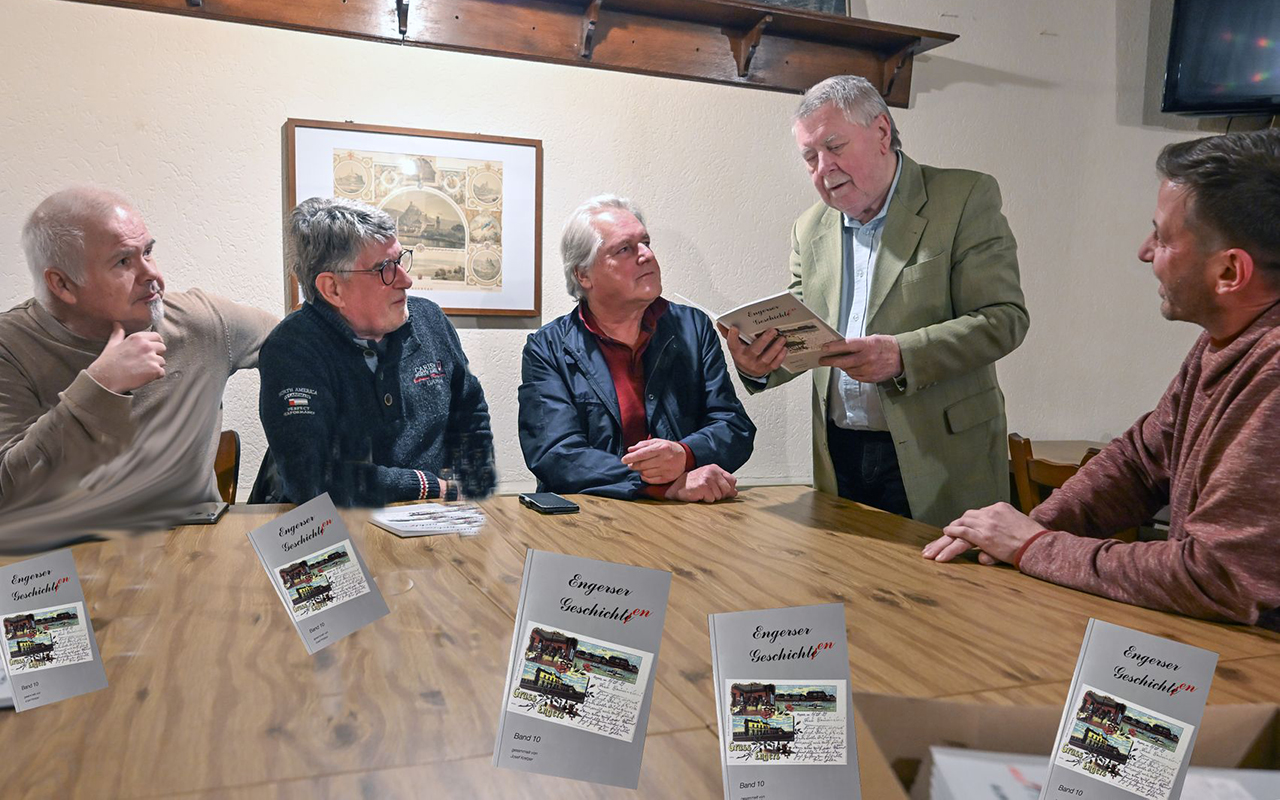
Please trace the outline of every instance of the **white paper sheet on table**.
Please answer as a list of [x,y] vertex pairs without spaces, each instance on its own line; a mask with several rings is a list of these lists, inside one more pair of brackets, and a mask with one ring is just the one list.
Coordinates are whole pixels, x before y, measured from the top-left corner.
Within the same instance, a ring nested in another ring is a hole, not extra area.
[[373,513],[369,520],[375,525],[403,537],[427,536],[454,533],[464,536],[477,535],[485,522],[484,512],[472,504],[446,505],[435,503],[423,503],[382,509]]

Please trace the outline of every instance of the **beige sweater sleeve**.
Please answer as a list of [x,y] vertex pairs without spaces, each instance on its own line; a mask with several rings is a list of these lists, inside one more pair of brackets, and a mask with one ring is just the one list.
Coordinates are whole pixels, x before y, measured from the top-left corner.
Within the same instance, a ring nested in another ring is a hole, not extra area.
[[230,373],[243,369],[257,368],[259,349],[267,336],[279,322],[278,318],[263,310],[193,288],[188,294],[206,303],[211,316],[219,327],[225,343]]
[[5,402],[0,404],[0,511],[11,511],[65,493],[94,469],[119,455],[133,440],[137,429],[131,414],[132,397],[112,393],[82,370],[59,396],[59,403],[44,411],[38,402],[36,393],[21,368],[0,356],[0,390],[5,394]]

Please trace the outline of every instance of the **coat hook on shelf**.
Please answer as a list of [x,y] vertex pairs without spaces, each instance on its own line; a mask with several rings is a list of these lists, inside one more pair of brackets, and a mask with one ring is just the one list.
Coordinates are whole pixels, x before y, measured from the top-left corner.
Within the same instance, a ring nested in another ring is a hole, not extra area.
[[409,5],[408,0],[396,0],[396,5],[400,36],[403,38],[407,36],[408,26],[408,17]]
[[580,56],[585,59],[591,59],[594,44],[593,40],[603,0],[590,0],[584,11],[580,52]]

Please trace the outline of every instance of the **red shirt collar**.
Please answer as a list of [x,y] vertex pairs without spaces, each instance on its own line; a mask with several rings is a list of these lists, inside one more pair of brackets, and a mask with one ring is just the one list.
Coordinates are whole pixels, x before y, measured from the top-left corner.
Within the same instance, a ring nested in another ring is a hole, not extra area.
[[[669,307],[669,302],[659,295],[646,309],[641,319],[641,338],[635,349],[639,349],[642,344],[646,344],[656,329],[657,323]],[[599,324],[584,298],[579,304],[578,309],[579,316],[588,331],[604,342],[626,346],[608,336],[599,325]]]

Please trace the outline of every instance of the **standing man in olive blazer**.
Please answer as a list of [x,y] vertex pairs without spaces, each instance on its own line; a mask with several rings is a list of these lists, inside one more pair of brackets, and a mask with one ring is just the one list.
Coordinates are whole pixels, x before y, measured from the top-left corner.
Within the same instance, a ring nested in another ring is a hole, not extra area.
[[[1005,411],[994,363],[1021,343],[1030,324],[1017,274],[1016,243],[1002,212],[998,185],[988,174],[921,166],[901,152],[897,129],[882,98],[870,83],[856,76],[835,76],[809,89],[796,115],[793,132],[821,201],[799,217],[792,230],[791,291],[847,338],[827,344],[823,367],[813,370],[813,447],[815,488],[941,527],[968,511],[1008,498],[1009,481]],[[796,377],[780,367],[786,349],[771,329],[746,346],[732,329],[726,338],[747,391],[760,392]]]

